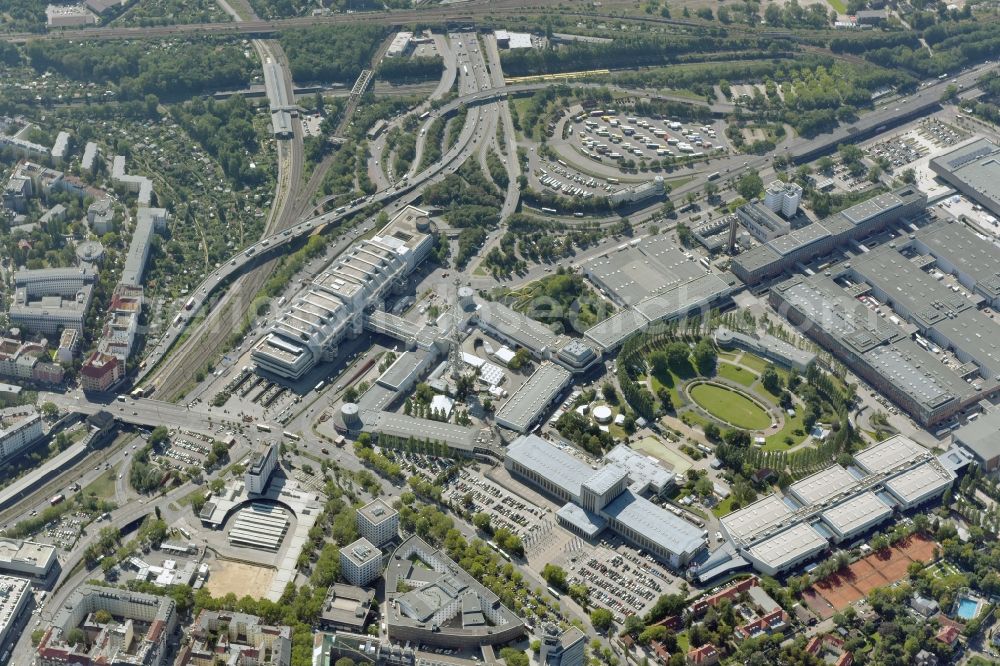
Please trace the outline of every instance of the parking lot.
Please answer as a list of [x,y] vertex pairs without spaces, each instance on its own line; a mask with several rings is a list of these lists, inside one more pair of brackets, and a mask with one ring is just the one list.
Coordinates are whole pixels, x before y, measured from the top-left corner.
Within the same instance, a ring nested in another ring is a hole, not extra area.
[[471,497],[470,509],[475,513],[484,512],[491,516],[491,525],[494,529],[504,527],[524,539],[530,534],[541,529],[541,522],[546,512],[543,508],[539,507],[475,473],[463,468],[449,485],[445,493],[445,498],[460,503]]
[[669,157],[682,157],[687,156],[697,158],[725,149],[716,124],[683,123],[677,120],[658,118],[646,118],[624,114],[611,109],[603,111],[594,111],[576,116],[567,126],[567,135],[571,140],[574,136],[584,155],[596,161],[608,160],[623,163],[630,159],[657,160]]
[[632,614],[644,614],[660,596],[679,589],[682,580],[660,565],[651,555],[635,549],[619,540],[604,542],[596,548],[583,549],[569,556],[568,573],[569,584],[585,584],[590,590],[591,602],[612,612],[619,623]]

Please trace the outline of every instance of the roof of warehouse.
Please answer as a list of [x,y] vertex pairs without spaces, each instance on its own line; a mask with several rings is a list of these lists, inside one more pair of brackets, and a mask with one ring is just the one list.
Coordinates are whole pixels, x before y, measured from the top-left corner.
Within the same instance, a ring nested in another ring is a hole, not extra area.
[[620,345],[628,337],[646,327],[650,323],[643,315],[633,309],[625,309],[595,325],[585,332],[585,336],[599,346],[605,349],[612,349]]
[[891,508],[883,502],[873,492],[865,492],[849,499],[822,513],[823,519],[842,534],[849,534],[865,525],[877,523],[889,516],[892,512]]
[[660,546],[667,551],[681,555],[692,553],[704,545],[706,539],[704,530],[643,498],[636,495],[630,490],[626,490],[602,510],[604,514]]
[[986,462],[1000,456],[1000,416],[1000,409],[982,413],[976,420],[968,423],[957,430],[954,435],[954,440],[962,446],[968,448],[981,460]]
[[809,554],[818,552],[828,547],[828,542],[815,529],[804,523],[798,523],[767,539],[756,544],[747,551],[750,555],[760,561],[777,569],[781,569],[790,562]]
[[890,469],[901,463],[913,460],[929,452],[924,447],[904,435],[896,435],[873,445],[855,454],[853,459],[868,472],[873,473]]
[[944,258],[960,271],[969,275],[976,281],[977,288],[995,297],[1000,297],[1000,249],[995,242],[978,234],[960,222],[938,221],[917,232],[917,238],[930,249],[934,256]]
[[953,291],[890,246],[884,245],[851,259],[849,265],[869,283],[877,287],[920,319],[923,326],[928,326],[955,313],[972,307],[974,303],[962,294]]
[[516,430],[523,431],[567,384],[572,375],[561,367],[550,362],[543,362],[533,374],[516,390],[497,412],[496,417],[512,425]]
[[929,463],[925,463],[897,476],[886,482],[886,487],[894,494],[905,502],[910,503],[915,503],[930,495],[941,491],[954,480],[955,475],[943,467]]
[[370,427],[382,434],[406,438],[412,437],[419,442],[428,439],[443,442],[455,449],[474,450],[478,430],[459,425],[419,418],[391,412],[378,412],[375,423]]
[[554,349],[559,341],[559,337],[543,324],[498,302],[482,302],[477,312],[479,320],[486,325],[495,329],[513,340],[522,346],[537,353],[550,349]]
[[860,353],[902,336],[902,330],[891,322],[878,316],[859,301],[849,295],[827,275],[818,274],[807,277],[795,277],[775,287],[775,291],[785,300],[801,312],[812,323]]
[[594,474],[594,470],[586,463],[548,441],[536,435],[531,434],[518,437],[507,447],[506,457],[535,472],[563,489],[572,497],[578,498],[583,484]]
[[787,506],[777,494],[770,494],[743,508],[732,512],[722,518],[721,522],[731,535],[741,538],[745,538],[757,532],[763,527],[774,523],[792,513],[791,509]]
[[842,467],[838,465],[834,465],[828,468],[792,484],[788,489],[807,504],[818,504],[852,486],[856,483],[856,479]]
[[990,375],[1000,375],[1000,325],[978,309],[968,309],[950,318],[934,323],[934,329],[947,338],[955,347],[971,357],[976,364],[987,369]]
[[945,405],[956,398],[963,399],[977,392],[976,387],[966,381],[955,370],[939,361],[936,357],[909,338],[904,338],[888,346],[876,347],[862,356],[865,361],[891,384],[905,390],[908,395],[929,410]]

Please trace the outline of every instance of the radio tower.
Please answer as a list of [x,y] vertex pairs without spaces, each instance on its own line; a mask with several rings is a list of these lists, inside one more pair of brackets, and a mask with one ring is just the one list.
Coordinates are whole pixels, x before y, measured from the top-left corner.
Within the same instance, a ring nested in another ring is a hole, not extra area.
[[457,298],[460,281],[456,276],[453,283],[454,285],[454,293],[455,297],[452,308],[453,319],[452,324],[452,330],[450,333],[450,347],[449,351],[450,375],[452,379],[458,379],[461,374],[463,367],[461,348],[460,316],[459,311],[460,306]]

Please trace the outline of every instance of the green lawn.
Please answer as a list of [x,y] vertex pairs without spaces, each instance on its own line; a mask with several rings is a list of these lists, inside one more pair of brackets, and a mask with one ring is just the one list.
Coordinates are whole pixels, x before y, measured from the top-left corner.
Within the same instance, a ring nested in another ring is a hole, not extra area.
[[670,449],[658,438],[650,435],[635,443],[632,448],[654,457],[673,467],[675,474],[685,474],[692,466],[690,461],[677,452]]
[[[776,433],[767,437],[763,448],[766,450],[781,451],[786,450],[801,443],[806,438],[805,427],[803,421],[804,409],[798,408],[794,417],[789,417],[786,412],[783,428]],[[792,437],[793,443],[790,445],[784,442],[786,435]],[[795,429],[801,429],[804,434],[800,435],[795,434]]]
[[847,8],[842,0],[827,0],[831,7],[836,10],[840,14],[844,14],[847,12]]
[[678,652],[681,654],[687,654],[690,649],[690,643],[688,633],[685,631],[676,635],[677,644]]
[[708,412],[714,416],[734,426],[749,430],[759,430],[767,427],[771,422],[770,418],[763,408],[747,397],[727,388],[706,384],[699,384],[688,390],[692,399]]
[[746,369],[738,366],[727,363],[719,363],[717,367],[717,375],[724,378],[735,382],[747,387],[751,386],[757,378],[757,375]]
[[713,507],[712,512],[716,517],[724,516],[732,511],[732,504],[734,500],[734,496],[731,493],[730,496],[717,504]]
[[117,474],[116,470],[112,469],[104,472],[94,481],[83,489],[84,496],[95,496],[99,499],[113,499],[116,494],[116,488]]
[[764,359],[750,353],[744,352],[739,362],[739,363],[760,373],[762,373],[769,364],[769,362]]

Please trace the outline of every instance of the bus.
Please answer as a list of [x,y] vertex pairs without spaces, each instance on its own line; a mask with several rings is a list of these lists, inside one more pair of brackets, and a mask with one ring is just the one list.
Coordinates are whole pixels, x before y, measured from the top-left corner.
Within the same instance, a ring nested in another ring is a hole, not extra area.
[[610,184],[617,184],[620,182],[618,178],[609,177],[605,180]]
[[428,111],[420,115],[419,118],[421,120],[425,120],[430,116],[430,112]]
[[567,163],[563,160],[559,159],[558,161],[557,159],[558,164],[559,164],[564,167],[567,167]]
[[283,436],[290,439],[294,441],[300,441],[301,437],[300,436],[295,434],[288,431],[283,431]]
[[320,391],[325,385],[325,380],[321,380],[316,385],[315,384],[314,391]]
[[140,387],[141,388],[136,388],[131,391],[130,396],[133,400],[143,397],[144,389]]
[[552,214],[557,214],[557,210],[553,208],[546,207],[542,207],[541,210],[543,213]]
[[551,586],[548,586],[547,589],[548,593],[556,599],[557,599],[561,598],[561,594]]
[[263,423],[256,423],[255,426],[258,431],[267,432],[271,432],[271,428],[270,425]]
[[57,494],[50,499],[50,505],[54,506],[62,503],[65,499],[65,495],[61,494]]
[[710,181],[716,180],[720,177],[720,173],[718,172],[714,172],[708,176],[707,180]]
[[184,307],[185,310],[190,310],[194,307],[195,301],[194,297],[190,297],[192,298],[189,298]]

